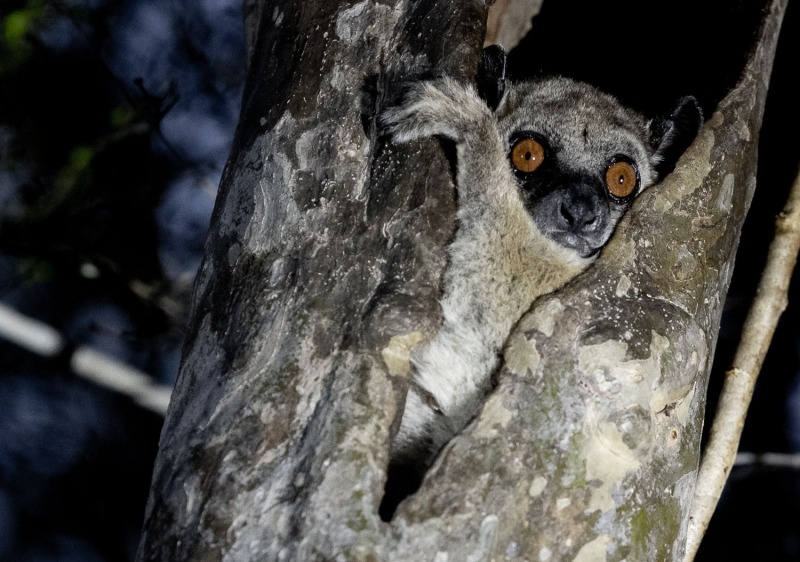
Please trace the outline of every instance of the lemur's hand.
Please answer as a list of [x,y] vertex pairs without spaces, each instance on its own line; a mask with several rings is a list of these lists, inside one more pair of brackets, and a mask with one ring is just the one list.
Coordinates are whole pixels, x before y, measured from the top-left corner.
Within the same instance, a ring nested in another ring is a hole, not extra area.
[[460,84],[448,76],[439,80],[415,82],[407,85],[400,105],[386,109],[380,116],[380,123],[395,142],[402,143],[433,136],[443,136],[458,142],[462,140],[465,134],[479,125],[481,120],[493,119],[492,112],[471,86]]

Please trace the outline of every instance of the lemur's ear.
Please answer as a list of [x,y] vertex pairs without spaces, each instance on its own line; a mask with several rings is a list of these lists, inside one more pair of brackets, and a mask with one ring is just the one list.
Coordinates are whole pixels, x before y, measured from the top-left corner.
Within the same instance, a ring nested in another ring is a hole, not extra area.
[[479,94],[493,112],[501,105],[505,92],[506,70],[506,60],[507,56],[503,47],[499,45],[491,45],[483,49],[476,80]]
[[698,101],[692,96],[681,97],[669,117],[659,117],[651,121],[649,125],[650,143],[655,152],[651,159],[660,180],[673,170],[679,158],[693,141],[701,129],[703,122],[703,116]]

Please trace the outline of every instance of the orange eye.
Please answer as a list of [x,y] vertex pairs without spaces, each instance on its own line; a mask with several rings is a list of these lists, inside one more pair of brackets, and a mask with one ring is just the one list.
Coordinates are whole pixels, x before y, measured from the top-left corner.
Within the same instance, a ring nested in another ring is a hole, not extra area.
[[544,148],[536,139],[529,137],[518,140],[513,146],[511,152],[511,162],[514,168],[519,171],[525,173],[529,173],[535,171],[542,163],[544,159]]
[[621,198],[627,197],[635,191],[637,184],[637,173],[634,167],[631,163],[624,161],[616,161],[609,166],[606,172],[605,180],[607,189],[614,197]]

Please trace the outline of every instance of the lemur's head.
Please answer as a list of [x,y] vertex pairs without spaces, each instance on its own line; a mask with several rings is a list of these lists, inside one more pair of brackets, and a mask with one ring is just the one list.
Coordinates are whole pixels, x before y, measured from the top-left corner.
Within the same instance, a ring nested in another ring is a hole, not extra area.
[[618,221],[641,191],[657,182],[673,169],[679,157],[696,136],[702,124],[702,114],[694,97],[683,97],[669,115],[648,121],[640,114],[623,106],[614,98],[589,85],[560,77],[510,84],[504,80],[505,54],[500,47],[492,46],[485,51],[478,79],[482,95],[497,116],[501,132],[507,142],[509,165],[518,182],[525,205],[539,230],[562,246],[572,249],[583,257],[593,256],[606,243]]

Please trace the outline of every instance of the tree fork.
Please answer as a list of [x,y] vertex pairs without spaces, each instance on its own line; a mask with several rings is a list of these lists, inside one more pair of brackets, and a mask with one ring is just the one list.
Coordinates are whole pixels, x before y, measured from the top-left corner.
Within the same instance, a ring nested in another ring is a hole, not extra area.
[[538,302],[510,337],[498,386],[478,419],[446,448],[418,493],[403,504],[391,524],[379,518],[391,426],[400,410],[409,371],[408,350],[434,333],[439,320],[438,289],[454,227],[455,193],[448,162],[435,140],[403,148],[387,144],[376,129],[375,114],[393,98],[398,80],[447,73],[464,82],[473,78],[484,33],[486,6],[481,2],[318,2],[272,2],[250,12],[259,16],[239,126],[220,190],[198,280],[180,374],[164,427],[139,555],[139,560],[401,560],[578,559],[679,560],[683,554],[687,516],[697,472],[706,383],[741,226],[755,185],[755,154],[768,77],[785,0],[771,1],[741,80],[721,104],[673,174],[639,199],[596,264],[568,287]]

